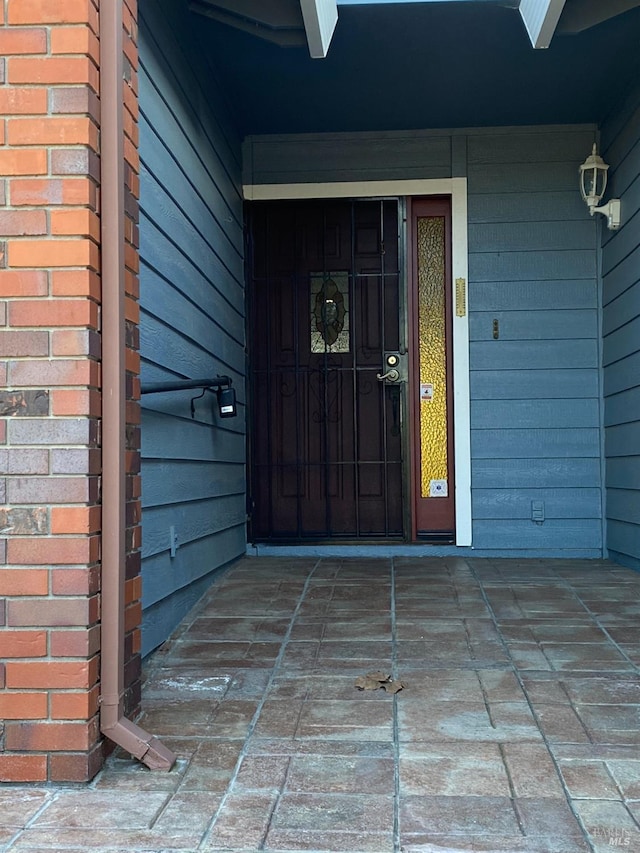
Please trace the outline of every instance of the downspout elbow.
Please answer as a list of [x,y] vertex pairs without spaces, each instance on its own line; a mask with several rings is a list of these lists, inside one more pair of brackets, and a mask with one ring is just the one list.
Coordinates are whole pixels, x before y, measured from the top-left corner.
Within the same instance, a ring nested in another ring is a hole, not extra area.
[[134,723],[124,717],[120,717],[117,712],[112,716],[105,708],[103,703],[101,722],[101,730],[104,735],[121,747],[152,770],[170,771],[176,762],[176,756],[155,736],[150,734]]

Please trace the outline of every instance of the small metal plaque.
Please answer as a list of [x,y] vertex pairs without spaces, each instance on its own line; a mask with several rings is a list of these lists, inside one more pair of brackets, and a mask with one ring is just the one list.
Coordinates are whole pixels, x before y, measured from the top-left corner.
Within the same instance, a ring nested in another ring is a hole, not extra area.
[[456,316],[461,317],[466,316],[466,279],[462,278],[457,278],[455,283],[456,301]]

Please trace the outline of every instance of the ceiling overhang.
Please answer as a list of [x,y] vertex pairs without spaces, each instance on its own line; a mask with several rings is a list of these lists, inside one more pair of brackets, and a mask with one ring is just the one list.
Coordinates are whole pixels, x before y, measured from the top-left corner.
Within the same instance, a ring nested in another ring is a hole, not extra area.
[[557,27],[557,33],[578,33],[590,28],[639,6],[640,0],[596,0],[568,0]]
[[322,58],[326,57],[338,17],[336,0],[277,0],[273,3],[262,0],[190,0],[189,7],[191,11],[284,47],[295,47],[307,43],[312,58]]
[[548,48],[556,31],[568,34],[581,32],[640,5],[640,0],[568,0],[521,0],[519,10],[532,44],[535,49]]

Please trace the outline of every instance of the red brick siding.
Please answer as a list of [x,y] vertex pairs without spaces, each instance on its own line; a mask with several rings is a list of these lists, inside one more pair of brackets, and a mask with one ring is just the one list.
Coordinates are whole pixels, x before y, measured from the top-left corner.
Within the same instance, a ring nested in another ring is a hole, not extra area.
[[[98,723],[100,640],[100,400],[99,0],[3,0],[0,9],[0,221],[0,387],[0,488],[0,573],[0,721],[0,781],[82,781],[91,778],[102,764],[103,752]],[[128,522],[126,703],[129,714],[138,709],[140,693],[139,471],[138,284],[137,32],[135,3],[125,0],[126,210],[128,389],[131,398],[127,406]]]

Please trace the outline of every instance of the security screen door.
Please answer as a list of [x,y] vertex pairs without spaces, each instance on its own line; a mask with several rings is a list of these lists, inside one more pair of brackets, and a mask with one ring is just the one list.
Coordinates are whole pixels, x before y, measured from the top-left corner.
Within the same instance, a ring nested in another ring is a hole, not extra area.
[[[400,294],[398,201],[394,199],[273,202],[253,202],[248,209],[250,416],[250,533],[253,541],[317,541],[403,538],[405,534],[405,496],[402,437],[406,348],[401,337],[404,304]],[[400,360],[398,378],[379,379],[394,366],[394,355]]]

